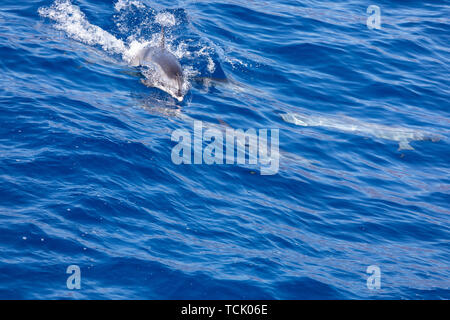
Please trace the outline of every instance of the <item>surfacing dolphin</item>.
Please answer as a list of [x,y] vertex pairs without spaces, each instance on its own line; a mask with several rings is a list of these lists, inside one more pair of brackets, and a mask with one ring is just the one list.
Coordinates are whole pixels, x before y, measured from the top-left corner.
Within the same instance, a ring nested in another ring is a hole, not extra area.
[[183,101],[184,96],[183,89],[184,80],[181,65],[175,56],[165,48],[164,28],[162,28],[161,35],[161,41],[159,47],[147,46],[142,49],[135,55],[130,64],[133,66],[141,66],[147,68],[146,72],[142,71],[146,77],[146,79],[142,81],[145,85],[158,88],[166,92],[176,99],[180,102]]
[[288,113],[281,116],[284,121],[300,126],[315,126],[324,127],[330,129],[335,129],[343,132],[355,134],[362,136],[370,136],[387,140],[395,141],[399,143],[399,150],[415,150],[409,143],[412,141],[431,141],[435,142],[440,141],[442,137],[438,135],[408,128],[394,127],[382,125],[367,123],[349,117],[339,118],[331,118],[320,116],[309,116],[296,113]]

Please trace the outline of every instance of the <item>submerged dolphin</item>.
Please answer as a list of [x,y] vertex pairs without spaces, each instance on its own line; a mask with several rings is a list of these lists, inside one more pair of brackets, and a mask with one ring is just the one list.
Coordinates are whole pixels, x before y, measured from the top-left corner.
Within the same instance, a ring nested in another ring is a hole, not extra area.
[[282,115],[283,120],[290,123],[301,126],[318,126],[337,130],[348,133],[351,133],[363,136],[370,136],[387,140],[395,141],[399,143],[399,150],[415,150],[409,143],[412,141],[431,141],[436,142],[441,140],[441,136],[407,128],[396,127],[360,122],[362,121],[347,117],[341,119],[333,118],[329,118],[321,116],[310,116],[294,113],[288,113]]
[[157,47],[147,46],[140,50],[131,61],[131,66],[141,66],[149,68],[151,72],[143,82],[145,85],[158,88],[168,93],[180,102],[183,100],[183,87],[184,81],[182,69],[180,64],[176,57],[165,48],[165,44],[164,29],[162,29],[160,46]]

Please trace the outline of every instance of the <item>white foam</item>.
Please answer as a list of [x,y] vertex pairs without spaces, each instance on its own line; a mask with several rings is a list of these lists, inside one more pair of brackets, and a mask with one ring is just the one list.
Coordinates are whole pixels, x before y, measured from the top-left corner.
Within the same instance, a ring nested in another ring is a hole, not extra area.
[[117,12],[119,12],[124,9],[129,7],[133,6],[137,8],[145,8],[144,4],[142,4],[142,2],[135,0],[120,0],[115,3],[114,7]]
[[180,59],[186,56],[189,56],[189,53],[187,49],[187,45],[185,43],[181,42],[176,48],[171,48],[173,47],[169,45],[169,50],[179,59]]
[[227,56],[225,56],[225,61],[231,65],[233,69],[236,69],[238,64],[244,67],[248,67],[248,64],[243,62],[240,60],[236,58],[231,58]]
[[155,22],[161,25],[161,26],[170,27],[174,26],[176,23],[176,19],[174,15],[170,13],[166,12],[161,12],[163,13],[158,13],[155,17]]
[[215,70],[215,64],[211,57],[208,56],[207,59],[208,59],[208,63],[207,68],[210,73],[213,74]]
[[212,50],[212,48],[206,45],[205,45],[196,53],[198,57],[202,56],[206,57],[206,58],[208,62],[207,66],[207,70],[212,74],[214,73],[216,67],[214,62],[210,55],[210,53]]
[[89,45],[99,45],[106,51],[118,54],[124,54],[126,47],[122,40],[115,38],[114,36],[97,26],[90,24],[85,15],[80,9],[79,7],[75,6],[68,0],[57,0],[49,8],[39,8],[38,13],[42,16],[54,20],[56,23],[55,27],[59,30],[65,31],[69,37]]

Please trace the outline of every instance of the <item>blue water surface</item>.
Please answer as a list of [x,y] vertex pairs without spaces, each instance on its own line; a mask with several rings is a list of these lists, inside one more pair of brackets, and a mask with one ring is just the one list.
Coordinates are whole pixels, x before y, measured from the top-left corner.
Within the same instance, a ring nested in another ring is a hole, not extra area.
[[[442,299],[450,299],[450,113],[450,3],[446,1],[297,1],[123,0],[0,1],[0,299]],[[257,165],[176,165],[170,153],[177,142],[170,139],[174,129],[193,130],[193,120],[229,128],[279,129],[280,161],[278,173],[264,176]],[[125,45],[159,36],[161,13],[176,21],[166,29],[168,47],[177,52],[190,86],[180,104],[163,91],[142,85],[139,70],[128,65],[121,52],[100,36],[107,33]],[[399,141],[385,135],[393,127],[436,135],[439,139],[415,139],[409,143],[414,150],[399,150]],[[329,126],[303,126],[284,120],[286,112],[331,118]],[[68,289],[66,269],[73,264],[81,269],[81,289]],[[381,8],[381,30],[367,27],[369,4]],[[379,290],[367,286],[368,266],[377,266],[381,273]],[[75,22],[86,21],[105,33],[82,32],[86,26]],[[360,126],[357,131],[333,126],[334,122]],[[79,21],[69,11],[77,9],[85,14]],[[59,20],[50,9],[73,18]]]

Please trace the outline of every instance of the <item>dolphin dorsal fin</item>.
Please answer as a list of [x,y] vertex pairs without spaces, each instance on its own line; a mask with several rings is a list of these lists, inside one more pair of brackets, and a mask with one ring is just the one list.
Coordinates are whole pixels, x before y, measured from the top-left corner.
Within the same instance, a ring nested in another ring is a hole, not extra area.
[[162,27],[161,30],[161,38],[160,47],[164,49],[165,47],[165,34],[164,27]]

